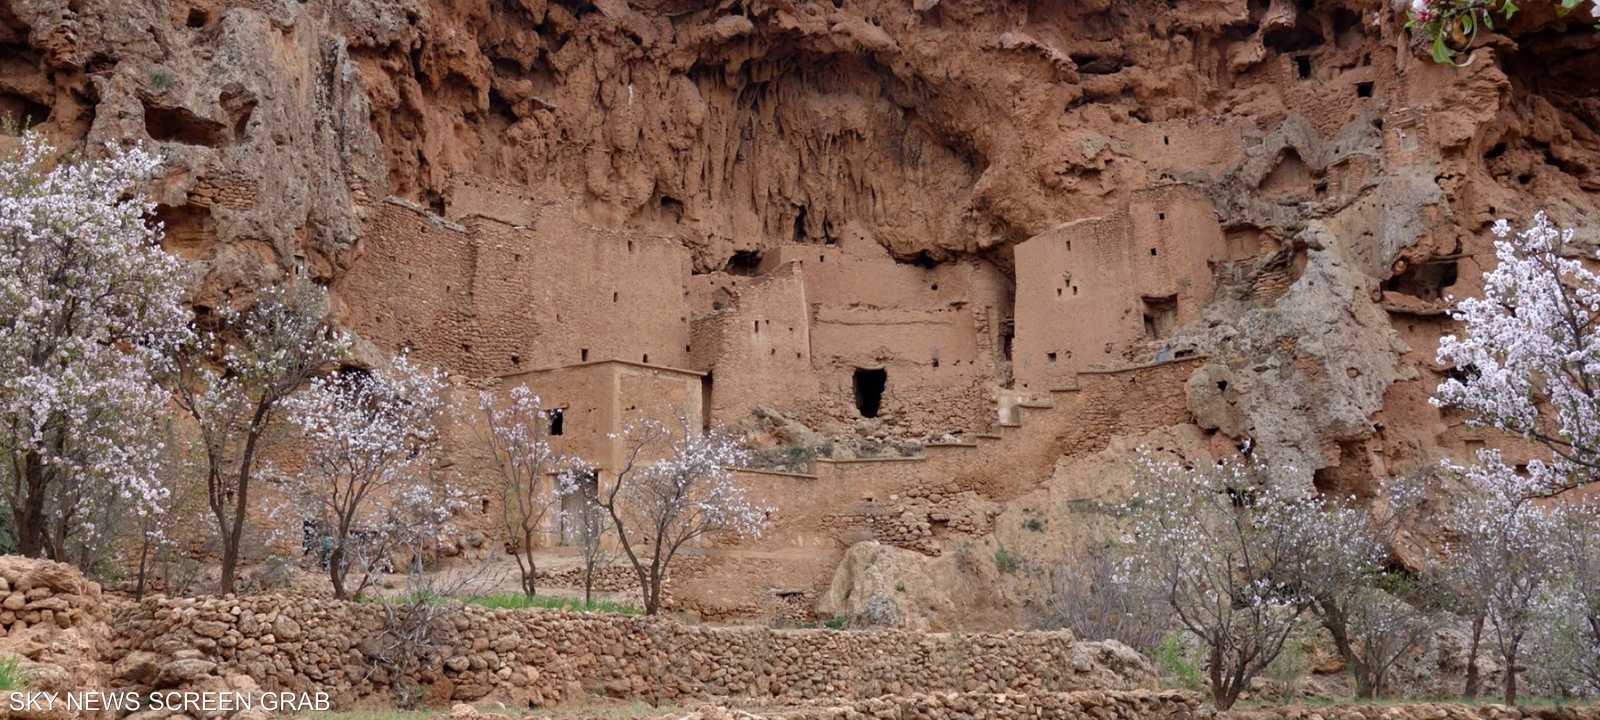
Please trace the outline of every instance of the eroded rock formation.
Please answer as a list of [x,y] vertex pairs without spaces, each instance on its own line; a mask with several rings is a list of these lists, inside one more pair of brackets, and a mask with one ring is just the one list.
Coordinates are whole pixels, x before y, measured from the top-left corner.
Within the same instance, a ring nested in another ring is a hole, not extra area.
[[[252,288],[299,270],[335,288],[341,319],[377,353],[409,348],[472,382],[613,359],[656,369],[652,387],[768,441],[774,466],[842,483],[825,491],[770,487],[786,503],[770,545],[829,550],[757,570],[728,558],[729,575],[759,588],[708,611],[738,615],[762,606],[761,592],[799,585],[822,594],[849,542],[874,538],[934,558],[1005,543],[1019,512],[1052,504],[1073,464],[1122,462],[1135,440],[1164,432],[1198,455],[1251,443],[1301,486],[1371,497],[1380,480],[1499,442],[1426,404],[1444,371],[1431,361],[1449,296],[1473,293],[1489,261],[1487,224],[1545,207],[1564,225],[1595,228],[1600,168],[1600,87],[1588,22],[1533,3],[1460,69],[1431,63],[1404,29],[1400,8],[1374,0],[1212,0],[1054,3],[1007,0],[187,0],[12,0],[0,4],[0,108],[75,150],[110,142],[149,141],[171,161],[155,193],[169,248],[197,265],[196,307],[245,302]],[[889,449],[911,469],[835,464]],[[519,375],[560,395],[582,383]]]

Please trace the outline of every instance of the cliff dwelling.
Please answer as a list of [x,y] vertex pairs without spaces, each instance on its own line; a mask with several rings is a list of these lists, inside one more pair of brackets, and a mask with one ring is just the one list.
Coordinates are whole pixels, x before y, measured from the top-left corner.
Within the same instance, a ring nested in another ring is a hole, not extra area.
[[[1441,386],[1472,371],[1441,361],[1440,347],[1462,333],[1459,302],[1483,295],[1496,258],[1495,220],[1523,228],[1539,209],[1572,234],[1552,256],[1590,259],[1600,242],[1600,82],[1590,8],[1525,7],[1440,63],[1413,5],[1353,0],[1191,0],[1145,3],[984,0],[384,0],[219,1],[0,1],[0,151],[21,147],[27,130],[56,144],[49,163],[150,149],[149,226],[183,274],[182,316],[207,332],[295,282],[322,293],[328,337],[349,338],[333,368],[374,369],[402,358],[440,373],[439,456],[417,472],[451,493],[452,535],[416,557],[456,569],[478,561],[512,574],[520,544],[546,552],[529,582],[619,596],[641,584],[615,529],[597,531],[613,564],[600,579],[578,576],[603,490],[696,439],[736,438],[715,464],[759,512],[758,533],[696,533],[682,542],[660,607],[694,622],[818,627],[835,620],[932,632],[1005,630],[1058,623],[1063,567],[1128,537],[1126,508],[1153,455],[1190,469],[1229,459],[1275,467],[1274,488],[1381,512],[1400,478],[1452,483],[1440,464],[1495,453],[1514,474],[1540,469],[1537,442],[1487,429],[1437,401]],[[197,494],[167,565],[212,563],[209,529],[242,496],[239,568],[327,569],[276,484],[252,494]],[[527,541],[502,538],[513,504],[486,418],[524,391],[541,400],[530,444],[559,459],[527,482],[584,489],[552,501]],[[1414,546],[1398,542],[1385,572],[1421,573],[1448,534],[1419,524]],[[260,451],[263,465],[290,473],[306,463],[304,440],[275,425]],[[204,445],[179,412],[166,449]],[[651,453],[629,446],[629,428],[665,428]],[[463,657],[451,678],[492,675]],[[628,677],[589,686],[622,695]]]

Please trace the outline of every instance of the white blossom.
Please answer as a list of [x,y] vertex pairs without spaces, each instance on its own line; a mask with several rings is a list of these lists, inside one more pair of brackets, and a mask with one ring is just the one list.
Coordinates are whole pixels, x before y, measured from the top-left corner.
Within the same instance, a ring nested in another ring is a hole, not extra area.
[[1537,442],[1549,449],[1551,457],[1528,462],[1525,488],[1530,495],[1551,495],[1593,481],[1600,466],[1600,333],[1594,325],[1600,314],[1600,279],[1579,261],[1561,255],[1562,248],[1571,240],[1573,231],[1558,229],[1541,211],[1527,229],[1513,236],[1506,221],[1495,222],[1497,267],[1484,275],[1484,296],[1459,300],[1451,316],[1463,325],[1463,334],[1442,337],[1437,354],[1438,362],[1453,368],[1453,375],[1438,386],[1433,404],[1466,412],[1469,424],[1496,428]]
[[151,422],[163,411],[164,398],[155,381],[173,347],[185,339],[189,313],[183,300],[181,264],[160,248],[161,231],[144,220],[153,208],[141,190],[160,163],[157,157],[141,149],[108,149],[104,158],[61,163],[47,170],[53,149],[32,132],[24,134],[16,154],[0,164],[0,484],[17,523],[21,551],[63,559],[69,535],[80,539],[103,531],[90,518],[107,516],[105,503],[122,503],[139,515],[159,511],[165,492],[154,476],[162,446]]
[[302,517],[316,517],[332,544],[325,559],[337,598],[360,595],[377,573],[388,569],[392,551],[411,549],[435,539],[457,506],[432,481],[431,470],[436,458],[439,420],[444,409],[444,375],[436,369],[418,367],[401,354],[388,365],[370,372],[344,372],[314,378],[305,389],[283,402],[288,418],[308,444],[303,468],[282,480],[283,489]]
[[530,598],[537,592],[536,550],[545,531],[545,519],[552,504],[560,497],[578,492],[583,485],[579,480],[590,475],[592,468],[581,459],[560,454],[553,449],[549,440],[551,418],[540,398],[524,385],[510,389],[505,402],[494,392],[481,392],[478,400],[487,428],[486,441],[492,452],[499,475],[496,482],[505,542],[518,563],[523,593]]
[[768,522],[772,509],[751,501],[730,469],[748,464],[748,453],[739,439],[722,429],[700,430],[693,421],[680,415],[673,426],[650,419],[632,421],[618,438],[624,447],[624,461],[619,471],[601,479],[596,502],[611,517],[624,555],[629,559],[639,579],[647,614],[655,614],[661,608],[661,592],[670,562],[685,545],[700,538],[718,535],[758,537]]

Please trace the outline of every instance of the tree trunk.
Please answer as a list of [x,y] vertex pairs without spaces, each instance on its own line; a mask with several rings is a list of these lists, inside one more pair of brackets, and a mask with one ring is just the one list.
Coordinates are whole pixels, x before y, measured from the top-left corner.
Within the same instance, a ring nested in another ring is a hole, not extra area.
[[233,594],[235,589],[235,580],[248,508],[249,486],[252,478],[253,462],[259,441],[265,430],[274,402],[269,396],[264,395],[257,402],[241,456],[234,492],[234,504],[231,530],[223,535],[224,546],[222,566],[221,594]]
[[645,589],[645,615],[655,615],[659,613],[660,605],[660,593],[662,573],[659,564],[660,551],[658,547],[656,557],[652,558],[652,563]]
[[[537,590],[537,567],[532,555],[531,549],[524,551],[524,561],[519,564],[519,569],[522,573],[522,590],[525,597],[530,600],[536,596]],[[530,542],[530,538],[524,537],[525,548],[526,543]]]
[[329,577],[333,587],[335,600],[348,600],[347,593],[344,583],[345,576],[344,563],[344,550],[342,544],[335,546],[330,554],[328,565]]
[[1356,694],[1358,698],[1373,698],[1374,687],[1369,666],[1357,655],[1349,638],[1347,617],[1343,609],[1333,602],[1319,602],[1317,607],[1324,627],[1333,639],[1337,651],[1345,665],[1349,668],[1356,683]]
[[1510,707],[1515,707],[1517,703],[1518,687],[1517,677],[1520,669],[1517,665],[1518,647],[1519,641],[1513,640],[1508,651],[1504,654],[1504,662],[1505,666],[1504,703]]
[[135,600],[141,600],[145,597],[148,567],[148,560],[151,544],[148,534],[142,538],[139,554]]
[[225,595],[234,593],[235,579],[239,556],[238,544],[232,540],[232,534],[224,534],[223,539],[223,552],[221,562],[221,575],[219,592]]
[[1216,642],[1212,642],[1209,652],[1208,665],[1208,675],[1212,691],[1214,703],[1219,710],[1227,710],[1233,703],[1233,698],[1229,697],[1228,689],[1225,685],[1222,674],[1221,658],[1221,650]]
[[1356,685],[1356,696],[1361,699],[1370,699],[1376,697],[1377,684],[1364,664],[1358,663],[1351,666]]
[[1477,659],[1482,632],[1485,619],[1483,615],[1479,614],[1473,619],[1471,636],[1463,695],[1464,699],[1473,699],[1478,695],[1480,688],[1480,674]]
[[45,502],[46,468],[36,452],[24,451],[24,477],[21,484],[27,490],[12,509],[16,533],[17,551],[20,555],[38,558],[46,557],[48,549],[45,534]]
[[592,597],[593,579],[595,567],[593,560],[586,560],[584,576],[584,603],[586,608],[592,606]]

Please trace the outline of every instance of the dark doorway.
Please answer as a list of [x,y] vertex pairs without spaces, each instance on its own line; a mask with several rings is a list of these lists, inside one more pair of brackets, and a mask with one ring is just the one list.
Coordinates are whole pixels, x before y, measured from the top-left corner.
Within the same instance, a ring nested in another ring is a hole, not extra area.
[[1146,296],[1142,297],[1144,309],[1143,320],[1145,335],[1150,339],[1160,339],[1170,336],[1177,326],[1177,296],[1154,297]]
[[885,369],[869,369],[857,368],[854,372],[853,381],[855,401],[859,412],[864,418],[874,418],[878,415],[887,380],[887,373]]
[[571,546],[584,544],[590,531],[599,527],[598,521],[600,509],[594,504],[598,494],[598,471],[590,471],[576,479],[576,492],[563,494],[560,501],[561,509],[558,519],[561,544]]
[[549,411],[549,435],[554,436],[561,436],[564,432],[564,410],[560,408],[556,408]]

